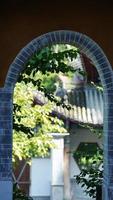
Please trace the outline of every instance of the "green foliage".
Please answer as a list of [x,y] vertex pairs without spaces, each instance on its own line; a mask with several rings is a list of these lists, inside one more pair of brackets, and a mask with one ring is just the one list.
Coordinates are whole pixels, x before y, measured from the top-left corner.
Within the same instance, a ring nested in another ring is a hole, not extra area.
[[72,48],[68,50],[63,50],[63,51],[59,49],[59,51],[57,52],[53,51],[53,46],[51,47],[47,47],[43,49],[39,52],[38,52],[28,61],[26,71],[25,69],[26,74],[30,75],[32,71],[33,75],[37,74],[35,73],[39,71],[41,71],[44,75],[46,72],[50,72],[52,73],[56,72],[56,73],[60,72],[64,73],[69,71],[70,70],[74,71],[73,67],[72,66],[68,66],[68,63],[66,61],[69,57],[72,60],[78,56],[79,50],[78,49],[74,49]]
[[16,184],[14,184],[13,187],[13,200],[34,200],[30,197],[29,197],[23,192],[18,188]]
[[53,94],[55,92],[56,88],[55,84],[58,80],[58,74],[54,73],[47,72],[46,74],[42,74],[41,72],[39,73],[37,73],[37,77],[41,79],[42,81],[41,82],[41,86],[45,88],[48,93],[52,93]]
[[[70,65],[69,64],[69,59],[74,60],[72,59],[76,59],[77,55],[79,54],[79,50],[76,48],[72,46],[68,45],[54,45],[50,47],[47,47],[34,54],[31,59],[30,59],[26,65],[25,69],[22,72],[19,77],[18,82],[24,81],[25,83],[32,82],[34,86],[37,86],[37,88],[39,91],[43,91],[48,98],[52,101],[56,100],[52,94],[51,93],[51,89],[53,92],[55,88],[51,88],[53,81],[54,83],[52,76],[58,75],[59,72],[66,73],[70,72],[69,71],[73,72],[77,71]],[[47,78],[48,74],[52,77]],[[41,77],[40,75],[41,72]],[[48,82],[49,79],[49,83]]]
[[87,168],[87,169],[94,165],[94,162],[98,168],[100,164],[101,164],[103,156],[103,152],[102,149],[100,149],[97,143],[80,143],[79,147],[77,149],[73,154],[74,159],[76,160],[81,169]]
[[102,185],[103,174],[103,170],[98,169],[98,167],[92,167],[88,169],[82,169],[82,170],[79,175],[76,176],[76,181],[79,185],[80,183],[82,188],[83,187],[84,188],[84,192],[90,196],[90,197],[95,198],[96,196],[96,189],[99,188],[97,187]]
[[[14,100],[13,123],[13,130],[14,134],[13,143],[14,141],[13,148],[13,161],[15,164],[17,160],[28,159],[28,160],[32,157],[43,156],[47,155],[50,148],[54,147],[50,133],[54,132],[61,133],[66,132],[63,122],[55,117],[52,116],[52,111],[55,105],[61,105],[69,109],[70,107],[54,96],[55,87],[55,83],[57,80],[59,72],[66,73],[70,71],[73,72],[75,71],[73,67],[68,65],[68,60],[72,60],[78,56],[79,50],[76,48],[69,45],[54,45],[50,47],[47,47],[34,54],[31,58],[27,63],[25,68],[20,75],[14,91]],[[42,105],[36,105],[34,102],[34,95],[37,90],[43,92],[46,97],[50,100],[48,104]]]
[[35,90],[34,86],[30,83],[26,84],[23,82],[19,83],[17,83],[15,88],[14,95],[14,104],[16,105],[14,111],[13,116],[14,120],[13,141],[14,141],[13,146],[13,162],[16,162],[17,160],[28,159],[28,160],[32,157],[42,156],[46,156],[47,155],[50,148],[54,147],[54,145],[52,141],[52,136],[50,133],[56,132],[59,133],[67,132],[66,131],[63,126],[63,122],[56,117],[53,117],[51,114],[54,104],[50,102],[49,103],[42,106],[40,105],[34,105],[33,103],[34,99],[33,94],[33,90]]

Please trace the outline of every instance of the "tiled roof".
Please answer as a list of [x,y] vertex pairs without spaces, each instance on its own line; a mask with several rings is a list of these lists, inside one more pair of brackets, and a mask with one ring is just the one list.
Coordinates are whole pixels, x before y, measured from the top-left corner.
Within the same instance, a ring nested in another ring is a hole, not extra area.
[[[61,107],[63,106],[54,106],[53,111],[53,113],[63,118],[69,119],[70,120],[74,122],[85,123],[97,125],[102,125],[103,123],[103,92],[100,90],[95,89],[97,88],[91,87],[85,87],[81,89],[75,89],[69,93],[68,94],[68,102],[71,103],[72,107],[70,110],[66,110],[68,109]],[[36,99],[37,99],[37,103],[41,104],[41,103],[43,104],[48,102],[48,99],[44,97],[44,96],[41,92],[37,92]]]

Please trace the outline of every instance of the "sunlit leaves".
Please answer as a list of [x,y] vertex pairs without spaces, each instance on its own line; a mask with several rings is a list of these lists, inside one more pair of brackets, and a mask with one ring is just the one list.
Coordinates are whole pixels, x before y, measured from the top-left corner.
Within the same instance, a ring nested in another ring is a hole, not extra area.
[[[32,157],[43,156],[47,154],[49,149],[53,147],[52,138],[49,133],[55,132],[60,133],[66,132],[63,122],[58,119],[52,115],[53,109],[55,104],[59,107],[62,103],[62,106],[68,109],[70,108],[70,105],[65,105],[65,103],[58,99],[54,96],[54,92],[56,88],[54,82],[55,84],[59,72],[68,73],[69,71],[74,72],[75,70],[69,63],[68,61],[75,59],[79,53],[79,51],[77,48],[70,45],[54,45],[45,48],[40,51],[35,53],[27,63],[25,68],[20,75],[14,91],[14,101],[13,99],[14,104],[13,121],[14,135],[13,142],[14,140],[13,149],[13,161],[24,159],[28,159]],[[43,92],[45,96],[49,99],[48,103],[44,105],[37,105],[35,95],[36,90]]]
[[53,117],[52,115],[52,111],[54,106],[54,103],[48,102],[48,104],[43,105],[43,106],[35,104],[34,106],[34,95],[35,87],[30,83],[26,84],[23,82],[20,83],[17,83],[15,88],[14,95],[14,104],[15,102],[13,117],[14,115],[14,120],[13,149],[13,162],[16,162],[17,160],[28,159],[28,160],[32,157],[42,156],[46,156],[48,153],[49,149],[51,149],[54,145],[52,139],[52,135],[49,133],[57,132],[61,133],[66,132],[63,122],[58,119],[57,117]]

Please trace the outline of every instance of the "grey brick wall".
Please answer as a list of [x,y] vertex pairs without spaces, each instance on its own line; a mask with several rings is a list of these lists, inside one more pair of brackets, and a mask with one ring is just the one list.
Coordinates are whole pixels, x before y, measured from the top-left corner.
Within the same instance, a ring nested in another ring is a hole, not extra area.
[[10,88],[1,88],[0,91],[0,199],[5,200],[11,200],[12,196],[12,92]]
[[2,196],[2,200],[11,200],[13,196],[8,194],[12,192],[11,186],[9,191],[4,192],[2,187],[5,180],[10,185],[11,177],[12,165],[11,160],[12,154],[11,156],[12,150],[12,99],[13,89],[20,73],[21,73],[24,68],[27,61],[35,52],[48,45],[59,43],[66,43],[77,46],[83,53],[91,59],[98,71],[101,79],[102,84],[104,88],[104,147],[104,172],[103,195],[103,200],[109,200],[113,199],[113,159],[112,161],[113,151],[113,105],[112,101],[113,97],[113,73],[110,64],[101,48],[90,38],[83,34],[71,31],[57,31],[45,34],[37,38],[32,41],[21,50],[9,68],[4,87],[0,89],[0,184],[0,193]]

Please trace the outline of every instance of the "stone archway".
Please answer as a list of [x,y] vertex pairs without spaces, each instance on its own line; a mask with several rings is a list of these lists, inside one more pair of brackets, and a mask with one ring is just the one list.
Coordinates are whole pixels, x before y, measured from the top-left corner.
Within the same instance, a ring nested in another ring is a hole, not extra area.
[[61,43],[74,45],[78,47],[84,54],[92,60],[96,67],[100,77],[104,90],[104,171],[103,194],[103,200],[109,200],[113,199],[113,158],[113,105],[112,101],[113,97],[113,73],[110,64],[101,48],[91,39],[85,35],[77,32],[61,30],[62,31],[57,31],[48,33],[41,36],[35,39],[22,49],[13,62],[10,66],[6,79],[4,88],[0,88],[0,199],[5,200],[12,200],[12,158],[12,113],[13,105],[12,107],[13,91],[14,87],[20,73],[24,68],[26,63],[31,56],[37,51],[49,45]]

